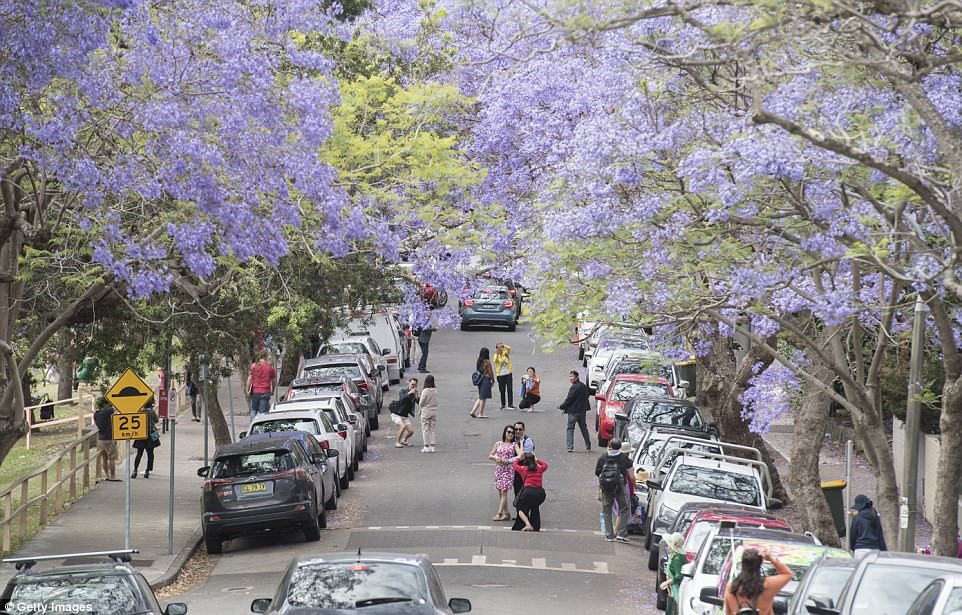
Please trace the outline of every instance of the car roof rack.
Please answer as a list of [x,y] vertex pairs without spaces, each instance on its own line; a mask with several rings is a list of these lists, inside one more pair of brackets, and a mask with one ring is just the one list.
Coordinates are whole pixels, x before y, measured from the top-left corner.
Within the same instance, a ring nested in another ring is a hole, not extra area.
[[[712,453],[679,447],[663,448],[658,462],[652,472],[652,476],[659,476],[666,471],[664,467],[670,458],[672,465],[679,457],[700,458],[710,460],[715,460],[750,466],[758,469],[761,476],[767,497],[772,497],[773,491],[773,485],[767,465],[761,459],[761,453],[752,447],[719,442],[718,446],[723,449],[754,451],[758,459],[748,459],[722,453]],[[677,457],[669,454],[673,452],[678,452]]]
[[66,560],[84,557],[106,557],[112,560],[118,564],[131,562],[131,554],[140,553],[138,549],[121,549],[117,550],[88,552],[18,557],[0,559],[4,563],[11,563],[15,564],[16,569],[22,573],[29,572],[31,568],[41,561],[60,560]]
[[[663,440],[659,441],[661,447],[655,459],[656,468],[660,462],[666,458],[663,454],[667,449],[677,450],[681,449],[688,450],[692,450],[682,446],[670,446],[670,443],[692,444],[699,446],[712,446],[717,448],[723,450],[723,443],[716,440],[712,440],[713,434],[705,432],[700,433],[704,433],[704,437],[693,437],[680,434],[672,434]],[[640,446],[637,450],[643,450]]]

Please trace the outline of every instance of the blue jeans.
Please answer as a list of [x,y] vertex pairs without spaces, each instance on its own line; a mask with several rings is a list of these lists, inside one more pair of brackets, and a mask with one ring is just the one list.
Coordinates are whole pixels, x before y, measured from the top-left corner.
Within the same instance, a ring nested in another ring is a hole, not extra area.
[[572,450],[574,446],[574,430],[576,425],[579,427],[585,442],[586,449],[590,450],[591,446],[589,433],[586,424],[586,418],[584,413],[572,413],[567,415],[567,419],[566,442],[568,450]]
[[272,393],[251,393],[250,398],[250,417],[252,421],[258,413],[267,413],[269,410]]

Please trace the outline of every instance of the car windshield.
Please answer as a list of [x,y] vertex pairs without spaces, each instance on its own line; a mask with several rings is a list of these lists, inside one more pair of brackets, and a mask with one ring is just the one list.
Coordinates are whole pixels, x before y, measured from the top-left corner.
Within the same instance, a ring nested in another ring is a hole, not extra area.
[[670,490],[676,493],[752,506],[762,506],[762,499],[758,479],[752,475],[739,474],[718,469],[691,465],[683,465],[678,468],[671,480]]
[[293,469],[294,465],[293,459],[288,451],[267,451],[261,452],[232,455],[216,459],[211,472],[211,478],[222,479],[283,472]]
[[287,418],[283,419],[268,420],[256,423],[250,427],[250,434],[282,432],[291,431],[301,431],[316,435],[320,433],[316,419],[310,418]]
[[427,598],[426,588],[419,566],[408,564],[379,562],[375,563],[345,563],[302,566],[296,569],[291,577],[287,600],[291,606],[318,609],[352,609],[385,604],[410,602]]
[[686,539],[684,545],[685,552],[697,552],[701,547],[711,528],[715,522],[705,521],[700,521],[692,526]]
[[931,568],[911,567],[907,564],[902,566],[870,565],[866,568],[855,592],[851,611],[852,615],[903,615],[916,597],[934,578],[949,571]]
[[333,342],[323,346],[319,354],[319,356],[327,354],[354,354],[367,353],[367,350],[364,344],[360,342]]
[[360,368],[357,364],[337,364],[335,365],[324,365],[305,367],[302,376],[307,378],[314,377],[337,376],[347,376],[352,379],[360,379],[362,376]]
[[669,396],[669,388],[664,384],[621,380],[615,383],[613,390],[609,397],[610,400],[617,401],[626,401],[631,399],[640,395]]
[[660,424],[699,427],[703,425],[700,414],[694,406],[687,403],[644,401],[635,403],[631,411],[630,421],[641,426],[649,424]]
[[116,574],[102,575],[86,573],[31,579],[18,580],[13,590],[4,612],[11,613],[83,613],[89,615],[129,615],[142,613],[149,609],[137,600],[138,592],[129,576]]

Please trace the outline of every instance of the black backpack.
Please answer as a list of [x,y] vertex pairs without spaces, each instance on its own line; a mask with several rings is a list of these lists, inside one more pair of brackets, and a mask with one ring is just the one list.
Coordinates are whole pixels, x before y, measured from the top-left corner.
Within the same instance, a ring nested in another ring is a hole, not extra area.
[[758,611],[756,607],[756,602],[758,597],[757,596],[750,601],[749,606],[745,606],[743,602],[737,599],[737,603],[738,609],[735,613],[735,615],[759,615]]
[[618,465],[618,457],[611,457],[605,461],[599,476],[599,485],[602,491],[606,494],[613,495],[623,488],[624,482],[624,477]]

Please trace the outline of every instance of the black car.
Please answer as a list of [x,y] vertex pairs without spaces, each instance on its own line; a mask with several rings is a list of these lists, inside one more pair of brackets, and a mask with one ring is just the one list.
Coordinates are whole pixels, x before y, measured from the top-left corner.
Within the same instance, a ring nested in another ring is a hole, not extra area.
[[616,414],[613,436],[619,438],[623,441],[637,442],[641,441],[641,433],[648,429],[653,424],[674,426],[685,428],[705,428],[706,424],[702,415],[696,406],[687,400],[681,399],[647,395],[640,395],[633,398],[626,403],[621,413]]
[[291,562],[273,598],[263,598],[252,600],[251,612],[278,615],[301,613],[346,615],[350,613],[403,613],[413,615],[451,615],[471,611],[470,601],[460,598],[446,599],[442,585],[433,565],[425,555],[374,553],[358,553],[300,557]]
[[[131,550],[114,552],[97,552],[4,559],[4,563],[15,563],[19,572],[9,580],[0,597],[0,613],[14,615],[20,613],[83,613],[87,615],[130,615],[152,613],[163,613],[167,615],[185,615],[188,609],[184,603],[171,603],[162,611],[150,586],[142,574],[130,565]],[[41,561],[80,558],[88,559],[94,557],[114,560],[98,564],[69,565],[43,570],[34,570],[35,564]]]
[[274,432],[251,435],[233,444],[226,445],[215,452],[213,465],[198,469],[198,475],[205,478],[201,501],[203,530],[207,551],[213,554],[222,553],[222,541],[242,535],[283,528],[301,528],[309,542],[319,540],[321,528],[326,527],[325,498],[330,499],[331,494],[325,494],[323,471],[318,467],[338,453],[334,451],[307,453],[298,434]]
[[367,417],[369,430],[375,430],[379,428],[378,414],[380,409],[376,407],[373,397],[368,393],[362,392],[351,378],[343,376],[322,376],[311,378],[294,378],[288,388],[284,401],[297,399],[317,397],[321,394],[339,390],[344,390],[359,412]]
[[298,378],[336,377],[345,376],[349,377],[363,394],[369,395],[372,403],[379,408],[383,405],[383,391],[379,383],[380,369],[372,363],[366,354],[330,354],[305,361]]
[[824,600],[805,605],[805,610],[812,615],[868,614],[905,613],[918,595],[933,579],[947,573],[962,573],[962,561],[951,558],[904,553],[874,551],[861,557],[835,600]]

